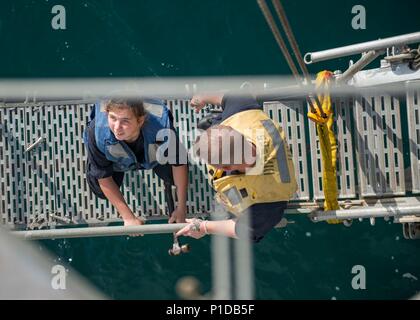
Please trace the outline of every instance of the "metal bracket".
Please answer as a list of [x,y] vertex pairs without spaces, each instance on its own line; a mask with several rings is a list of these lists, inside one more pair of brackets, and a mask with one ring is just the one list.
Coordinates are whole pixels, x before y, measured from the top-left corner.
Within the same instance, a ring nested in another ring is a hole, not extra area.
[[40,137],[33,143],[28,146],[25,150],[26,154],[27,153],[34,149],[38,146],[46,141],[46,139],[45,138],[41,136],[42,137]]

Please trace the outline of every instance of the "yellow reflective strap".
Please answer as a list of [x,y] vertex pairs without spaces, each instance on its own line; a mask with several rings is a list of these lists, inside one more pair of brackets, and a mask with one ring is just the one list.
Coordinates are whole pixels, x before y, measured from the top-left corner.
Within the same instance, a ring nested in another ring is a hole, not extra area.
[[328,118],[322,118],[319,112],[314,113],[310,111],[307,114],[308,118],[317,124],[323,124],[327,122]]
[[[337,145],[333,129],[334,117],[331,101],[331,98],[328,92],[330,80],[332,76],[332,73],[328,71],[323,71],[317,74],[316,85],[324,91],[324,94],[318,96],[322,108],[327,118],[322,118],[318,112],[317,117],[317,130],[320,141],[322,164],[322,180],[325,199],[324,204],[324,211],[331,210],[335,210],[339,209],[338,200],[338,193],[336,175]],[[333,224],[342,222],[339,219],[331,219],[326,221]],[[312,119],[310,115],[307,115]]]

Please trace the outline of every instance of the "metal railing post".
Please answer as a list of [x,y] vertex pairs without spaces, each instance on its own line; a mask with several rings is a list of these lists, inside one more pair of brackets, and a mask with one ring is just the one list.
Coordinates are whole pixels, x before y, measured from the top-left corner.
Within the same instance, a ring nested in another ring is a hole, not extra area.
[[105,236],[117,236],[141,234],[153,234],[172,233],[177,231],[187,225],[186,223],[179,223],[175,224],[155,224],[136,226],[126,226],[104,227],[69,228],[63,229],[53,229],[29,231],[13,231],[10,233],[19,238],[27,240],[55,239],[66,238],[96,237]]
[[413,43],[420,42],[420,32],[413,33],[382,39],[365,42],[321,51],[315,52],[309,52],[305,54],[304,59],[305,63],[308,64],[341,57],[357,54],[373,50],[382,50],[394,46],[400,46]]

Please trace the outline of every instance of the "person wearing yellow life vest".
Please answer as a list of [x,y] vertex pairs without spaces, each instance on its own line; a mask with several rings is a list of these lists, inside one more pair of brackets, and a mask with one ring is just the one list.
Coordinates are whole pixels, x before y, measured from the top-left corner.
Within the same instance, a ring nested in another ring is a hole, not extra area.
[[243,93],[239,94],[195,95],[189,103],[198,111],[208,104],[218,105],[222,106],[223,111],[218,118],[212,118],[212,126],[202,133],[194,146],[196,155],[206,163],[209,174],[209,180],[216,193],[216,200],[232,215],[232,219],[217,221],[203,221],[199,219],[187,219],[188,225],[177,232],[177,236],[190,236],[198,239],[207,234],[221,234],[234,238],[241,238],[241,233],[244,216],[248,215],[250,219],[249,233],[253,242],[258,242],[279,223],[283,216],[289,199],[293,196],[297,189],[293,163],[284,134],[280,126],[269,118],[252,95]]

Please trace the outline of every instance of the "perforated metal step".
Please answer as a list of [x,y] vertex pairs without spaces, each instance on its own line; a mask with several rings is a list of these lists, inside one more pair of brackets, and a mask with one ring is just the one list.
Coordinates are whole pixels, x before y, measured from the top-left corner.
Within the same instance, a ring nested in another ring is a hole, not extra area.
[[[409,131],[409,144],[410,154],[412,185],[412,193],[420,193],[420,100],[420,89],[414,90],[416,89],[408,88],[406,97],[407,101],[407,112]],[[420,87],[420,82],[416,80],[417,87]]]
[[[189,163],[189,178],[188,201],[188,212],[192,213],[209,212],[213,209],[213,202],[214,192],[208,183],[206,166],[202,164],[194,164]],[[206,115],[206,110],[202,110],[199,114],[195,113],[194,108],[190,107],[188,100],[168,100],[168,105],[172,111],[174,116],[174,125],[178,132],[179,138],[184,145],[190,150],[197,137],[197,124],[199,119]]]
[[298,189],[297,193],[292,200],[307,200],[310,198],[309,193],[309,189],[307,155],[307,146],[305,134],[305,114],[302,101],[293,101],[272,102],[268,102],[264,104],[264,111],[268,114],[270,118],[279,123],[283,129],[292,155],[295,168],[295,175],[298,185]]
[[400,106],[399,100],[395,97],[386,94],[378,95],[367,92],[356,98],[354,113],[356,124],[356,133],[358,161],[358,172],[361,192],[361,196],[405,195],[405,190],[404,168],[403,157],[403,146],[401,129]]

